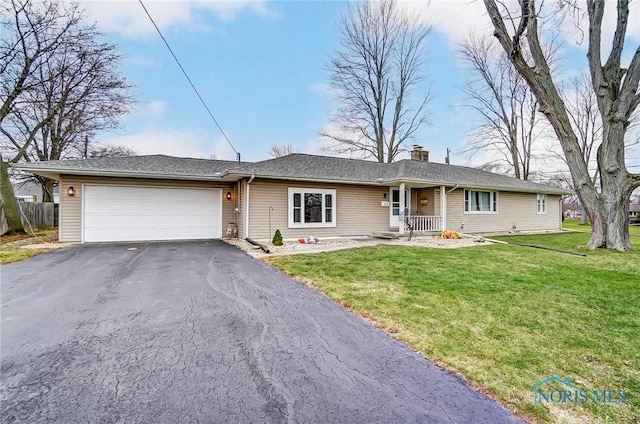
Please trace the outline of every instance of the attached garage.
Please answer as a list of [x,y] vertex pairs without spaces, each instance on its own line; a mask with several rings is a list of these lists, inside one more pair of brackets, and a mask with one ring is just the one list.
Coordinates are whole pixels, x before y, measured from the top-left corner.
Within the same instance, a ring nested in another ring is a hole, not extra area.
[[82,210],[81,214],[82,242],[150,241],[192,239],[210,239],[222,237],[222,190],[217,188],[203,188],[103,185],[84,184],[82,188]]

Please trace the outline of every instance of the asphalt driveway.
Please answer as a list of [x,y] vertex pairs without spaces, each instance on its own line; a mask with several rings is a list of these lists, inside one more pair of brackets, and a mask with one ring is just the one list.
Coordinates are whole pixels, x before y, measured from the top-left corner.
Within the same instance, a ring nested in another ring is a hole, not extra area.
[[216,241],[168,243],[79,246],[44,254],[22,262],[1,267],[1,422],[205,423],[401,423],[493,423],[518,422],[514,416],[455,377],[437,368],[402,344],[321,295],[233,247]]

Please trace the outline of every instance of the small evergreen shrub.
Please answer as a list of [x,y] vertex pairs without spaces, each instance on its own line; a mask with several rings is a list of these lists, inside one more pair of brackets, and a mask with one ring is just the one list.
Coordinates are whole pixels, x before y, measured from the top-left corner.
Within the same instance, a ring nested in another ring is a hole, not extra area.
[[282,235],[279,229],[278,228],[275,232],[275,233],[272,240],[273,245],[278,246],[282,246],[283,244],[283,240]]

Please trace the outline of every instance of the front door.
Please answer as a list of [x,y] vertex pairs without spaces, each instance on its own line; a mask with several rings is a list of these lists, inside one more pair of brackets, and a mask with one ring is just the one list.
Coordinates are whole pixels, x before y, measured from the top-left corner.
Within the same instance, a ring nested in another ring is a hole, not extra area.
[[401,209],[400,189],[391,189],[390,222],[390,228],[399,228],[400,220],[400,213],[403,208],[403,213],[406,217],[409,213],[410,189],[405,189],[404,203],[404,207]]

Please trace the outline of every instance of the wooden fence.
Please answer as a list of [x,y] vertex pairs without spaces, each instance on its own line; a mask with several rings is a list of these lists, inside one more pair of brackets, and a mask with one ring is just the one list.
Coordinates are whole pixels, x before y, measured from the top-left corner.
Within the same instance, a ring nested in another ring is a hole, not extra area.
[[[31,228],[49,228],[54,227],[55,222],[54,203],[39,203],[18,201],[18,204],[21,210],[21,216],[23,225],[27,231]],[[3,205],[0,205],[0,222],[1,230],[0,234],[4,234],[8,229],[4,214]]]

